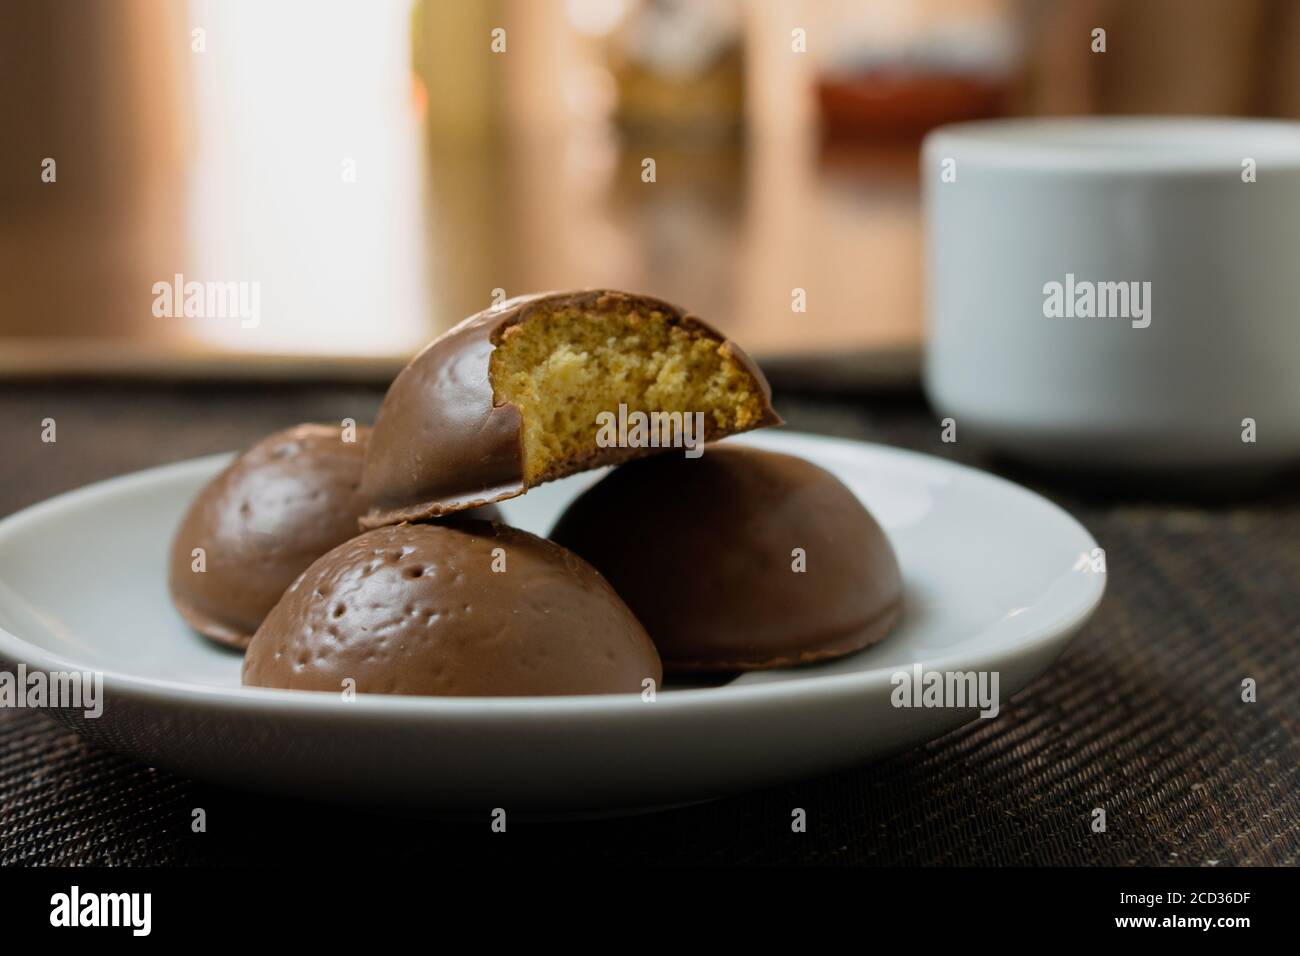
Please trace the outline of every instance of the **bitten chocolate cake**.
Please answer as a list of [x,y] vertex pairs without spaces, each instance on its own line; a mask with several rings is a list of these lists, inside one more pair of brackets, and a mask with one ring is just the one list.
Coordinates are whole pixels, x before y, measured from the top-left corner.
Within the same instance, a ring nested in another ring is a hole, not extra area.
[[320,557],[289,589],[255,634],[244,661],[244,685],[341,692],[350,677],[357,693],[484,696],[640,693],[647,678],[659,683],[663,672],[654,646],[629,609],[595,570],[564,548],[523,531],[488,522],[466,520],[444,525],[397,525],[366,532]]
[[727,671],[778,667],[827,659],[856,651],[884,638],[900,615],[902,590],[899,566],[886,535],[850,490],[829,472],[796,457],[742,447],[719,445],[695,461],[671,454],[623,464],[574,501],[561,517],[550,537],[595,565],[632,609],[654,640],[667,671]]
[[598,442],[598,414],[618,411],[703,413],[705,441],[779,422],[763,375],[739,348],[701,320],[659,299],[606,290],[524,296],[468,319],[432,343],[402,371],[388,391],[374,427],[364,468],[363,489],[374,505],[361,522],[371,528],[406,520],[420,520],[519,495],[531,486],[595,466],[612,464],[652,452],[646,448],[604,447]]

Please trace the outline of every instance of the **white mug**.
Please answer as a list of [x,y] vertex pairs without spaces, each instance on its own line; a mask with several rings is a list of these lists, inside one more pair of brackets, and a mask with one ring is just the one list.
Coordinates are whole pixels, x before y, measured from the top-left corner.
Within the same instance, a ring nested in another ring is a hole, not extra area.
[[1051,464],[1217,471],[1272,467],[1300,457],[1300,123],[1227,119],[1081,118],[1007,120],[960,124],[936,129],[925,140],[922,162],[927,254],[927,340],[924,377],[929,399],[957,436],[984,442],[1024,459]]

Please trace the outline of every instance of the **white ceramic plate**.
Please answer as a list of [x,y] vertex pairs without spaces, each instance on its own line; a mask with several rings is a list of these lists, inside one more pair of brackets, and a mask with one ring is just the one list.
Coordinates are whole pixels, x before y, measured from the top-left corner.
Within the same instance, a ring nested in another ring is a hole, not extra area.
[[[877,516],[898,551],[906,587],[906,609],[899,629],[878,646],[828,664],[744,675],[722,686],[663,689],[652,704],[635,697],[495,698],[356,697],[240,687],[240,656],[210,643],[186,628],[169,603],[165,580],[168,542],[189,499],[229,458],[216,456],[128,475],[52,499],[0,521],[0,658],[8,668],[103,671],[105,711],[95,720],[69,710],[56,713],[94,741],[159,766],[230,785],[326,799],[432,808],[502,808],[533,812],[595,812],[691,801],[821,773],[917,745],[977,716],[972,708],[896,708],[891,677],[900,670],[997,671],[1002,701],[1043,672],[1094,610],[1104,590],[1104,576],[1086,569],[1095,542],[1075,520],[1046,500],[996,477],[930,457],[880,446],[776,431],[734,440],[806,457],[839,475]],[[535,489],[503,506],[508,522],[544,535],[568,500],[596,478],[588,474]]]

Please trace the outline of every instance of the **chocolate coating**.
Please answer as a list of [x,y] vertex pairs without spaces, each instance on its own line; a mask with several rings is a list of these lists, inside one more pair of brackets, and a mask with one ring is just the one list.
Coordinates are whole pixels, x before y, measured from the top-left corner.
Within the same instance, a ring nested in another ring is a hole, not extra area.
[[[200,490],[181,522],[171,545],[169,588],[174,605],[189,625],[213,640],[240,648],[247,646],[258,626],[296,576],[325,552],[359,533],[358,520],[369,505],[360,490],[361,470],[370,429],[359,425],[354,442],[343,442],[339,426],[302,424],[268,436],[245,452]],[[204,548],[206,570],[201,573],[192,570],[194,548]],[[472,518],[495,519],[500,515],[494,507],[472,512]]]
[[[295,577],[319,556],[357,533],[357,521],[368,505],[359,490],[367,429],[357,428],[356,442],[343,442],[338,426],[304,424],[270,435],[242,454],[199,492],[180,524],[171,546],[169,585],[174,606],[192,627],[216,641],[244,648],[263,619]],[[192,549],[204,548],[206,569],[202,573],[192,570]]]
[[[521,412],[514,404],[496,401],[489,373],[490,356],[504,329],[526,320],[534,310],[567,307],[602,309],[630,303],[662,312],[673,321],[718,340],[751,375],[763,390],[767,415],[756,427],[781,423],[770,403],[770,389],[761,371],[741,349],[703,321],[679,308],[654,298],[607,290],[539,294],[511,299],[500,308],[473,315],[431,343],[400,372],[387,393],[374,427],[363,474],[363,489],[375,506],[362,519],[362,527],[371,528],[406,520],[420,520],[519,495],[525,491]],[[601,465],[652,453],[655,449],[610,449]]]
[[[592,563],[606,577],[646,627],[659,650],[666,671],[719,671],[760,669],[817,661],[856,651],[885,637],[900,615],[902,590],[899,566],[886,535],[852,492],[832,474],[800,458],[742,447],[710,446],[700,459],[663,455],[620,466],[569,505],[550,536]],[[795,572],[795,548],[804,549],[806,570]]]
[[[255,634],[244,661],[243,681],[245,685],[339,692],[350,677],[357,692],[415,695],[489,696],[640,693],[646,677],[660,683],[662,668],[652,643],[629,609],[595,570],[567,550],[529,533],[494,523],[467,520],[448,524],[396,525],[369,531],[326,553],[292,584]],[[503,554],[505,571],[492,570]]]

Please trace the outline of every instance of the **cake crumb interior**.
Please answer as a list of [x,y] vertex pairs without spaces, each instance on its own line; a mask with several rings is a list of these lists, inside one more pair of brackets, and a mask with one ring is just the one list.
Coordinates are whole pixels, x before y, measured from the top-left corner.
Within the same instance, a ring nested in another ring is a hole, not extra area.
[[598,414],[617,413],[621,403],[629,412],[704,413],[706,438],[751,428],[762,422],[766,403],[760,384],[722,343],[698,327],[684,325],[665,312],[629,305],[611,311],[569,306],[553,310],[540,310],[502,331],[491,356],[490,371],[495,397],[518,406],[523,419],[525,480],[535,484],[581,469],[628,457],[624,451],[597,446]]

